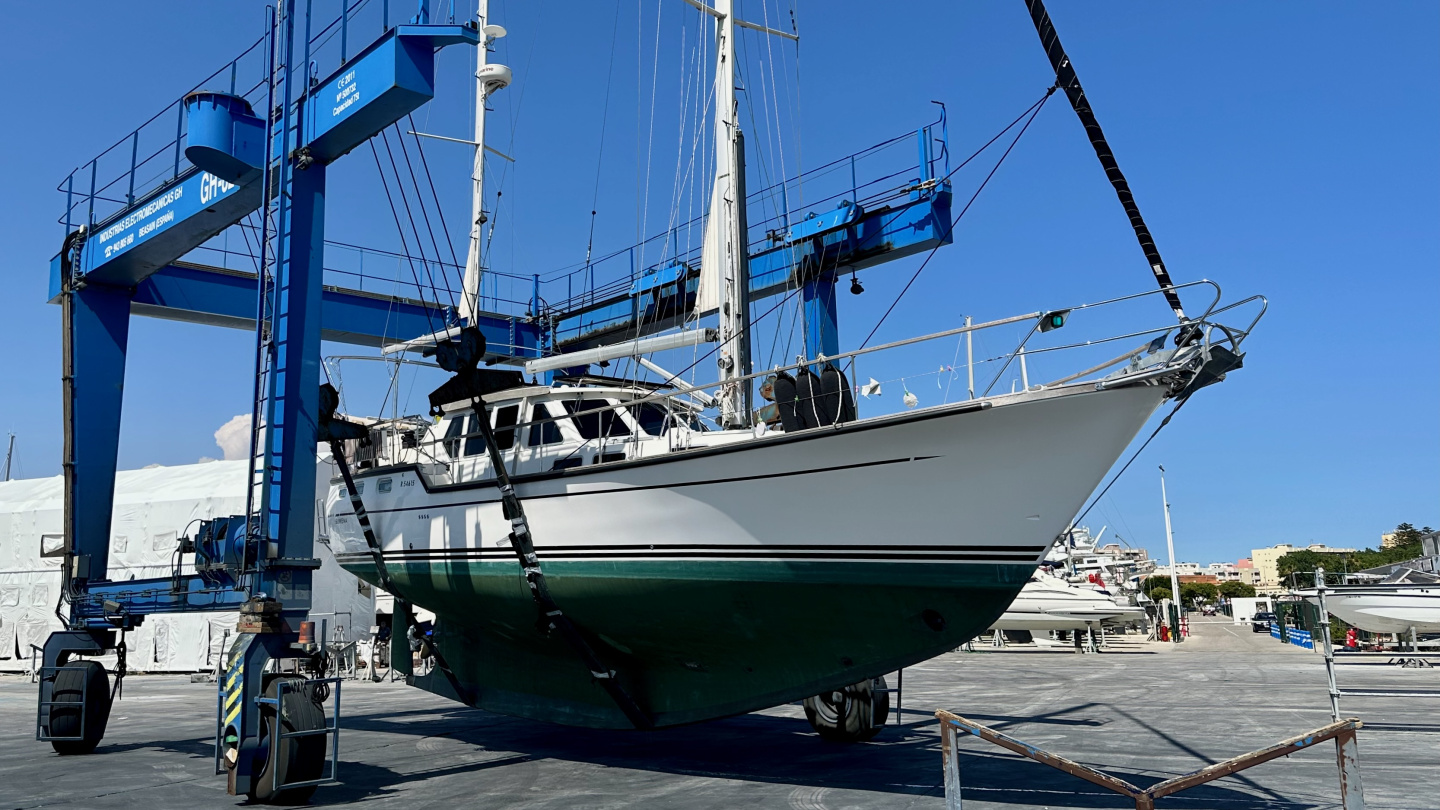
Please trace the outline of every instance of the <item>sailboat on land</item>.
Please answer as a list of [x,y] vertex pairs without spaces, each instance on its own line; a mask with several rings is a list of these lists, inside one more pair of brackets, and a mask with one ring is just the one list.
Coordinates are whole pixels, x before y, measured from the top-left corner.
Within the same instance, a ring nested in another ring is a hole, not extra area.
[[[754,371],[751,351],[744,141],[735,116],[735,26],[731,0],[687,1],[714,20],[714,164],[698,278],[691,281],[697,315],[674,330],[529,361],[525,373],[554,375],[550,384],[534,384],[518,372],[485,368],[485,340],[465,323],[403,348],[425,346],[454,378],[431,395],[432,417],[377,420],[336,440],[349,467],[332,485],[326,511],[332,545],[345,568],[437,616],[430,640],[438,667],[416,683],[474,706],[513,715],[594,728],[654,728],[697,722],[806,699],[812,723],[827,737],[864,740],[882,709],[874,678],[956,648],[1002,616],[1103,477],[1160,406],[1183,400],[1240,366],[1241,344],[1254,326],[1221,326],[1216,317],[1250,300],[1208,310],[1171,326],[1120,335],[1142,343],[1109,362],[1041,385],[890,414],[864,414],[855,397],[854,361],[888,351],[1019,323],[1033,336],[1063,325],[1068,313],[1140,297],[1023,315]],[[684,384],[645,357],[668,347],[710,345],[720,377],[709,385]],[[655,382],[597,377],[590,367],[618,358],[636,358],[657,373]],[[463,301],[475,311],[478,254],[479,192]],[[1000,369],[1024,363],[1024,341]],[[1185,288],[1164,278],[1160,296]]]

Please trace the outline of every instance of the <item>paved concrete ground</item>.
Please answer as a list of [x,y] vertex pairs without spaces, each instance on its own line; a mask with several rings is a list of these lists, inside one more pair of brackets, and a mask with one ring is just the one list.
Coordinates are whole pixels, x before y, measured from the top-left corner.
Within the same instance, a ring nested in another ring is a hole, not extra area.
[[[322,788],[314,804],[398,808],[796,808],[942,808],[936,709],[946,708],[1139,784],[1148,784],[1322,725],[1330,720],[1320,657],[1226,623],[1196,623],[1194,638],[1177,647],[1122,638],[1100,656],[1022,647],[950,654],[906,671],[904,725],[887,729],[872,743],[847,747],[819,741],[794,706],[671,731],[638,733],[573,730],[469,710],[402,685],[351,684],[344,687],[341,785]],[[88,757],[61,758],[33,739],[34,694],[28,680],[0,677],[0,809],[48,807],[165,809],[235,806],[220,777],[211,776],[213,687],[174,677],[129,678],[100,750]],[[1343,708],[1372,724],[1360,737],[1367,808],[1440,808],[1440,705],[1420,706],[1389,698],[1348,701]],[[966,810],[1126,807],[1121,797],[973,738],[961,744]],[[1160,807],[1283,810],[1338,807],[1333,746],[1273,762],[1160,802]],[[1440,670],[1351,664],[1341,670],[1342,687],[1432,687],[1440,685]]]

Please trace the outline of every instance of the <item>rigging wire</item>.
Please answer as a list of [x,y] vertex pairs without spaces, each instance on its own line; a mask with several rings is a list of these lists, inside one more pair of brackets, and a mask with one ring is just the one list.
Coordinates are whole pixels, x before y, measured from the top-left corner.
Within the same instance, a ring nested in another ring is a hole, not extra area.
[[[381,139],[386,149],[391,168],[395,175],[396,186],[403,205],[415,239],[415,246],[425,271],[425,276],[429,280],[431,293],[438,301],[439,295],[430,261],[425,252],[424,245],[405,190],[398,171],[398,165],[394,159],[388,136],[388,130],[381,132]],[[423,287],[416,290],[424,300]],[[451,291],[453,305],[453,291]],[[392,199],[392,212],[394,210]],[[397,213],[397,226],[399,222]]]
[[[663,5],[657,0],[657,14],[656,18],[654,55],[652,69],[652,84],[650,96],[651,103],[647,139],[643,192],[643,202],[636,228],[643,229],[648,219],[648,205],[650,189],[650,170],[652,163],[654,138],[655,106],[658,95],[657,91],[661,24]],[[645,246],[648,242],[641,242],[641,267],[645,266]],[[637,164],[637,182],[640,168]]]
[[[1032,108],[1029,118],[1022,127],[1000,158],[963,208],[953,219],[944,236],[949,235],[975,202],[979,195],[988,184],[1053,93],[1056,88],[1052,86],[1041,99]],[[942,241],[932,248],[910,279],[860,345],[862,349],[867,345],[910,288],[944,242]],[[968,159],[945,177],[945,181],[967,163]],[[990,145],[996,139],[992,139],[982,150]]]
[[[418,182],[418,178],[413,168],[405,141],[404,135],[397,123],[394,127],[403,157],[417,197],[417,205],[420,209],[434,253],[436,265],[440,267],[441,280],[445,280],[443,262],[439,245],[428,214],[428,208]],[[452,306],[457,306],[456,295],[447,280],[444,287],[449,294]],[[455,255],[453,245],[447,234],[447,241],[450,245],[452,257]],[[442,234],[445,225],[442,218]],[[417,228],[417,243],[420,241]],[[397,171],[397,183],[400,178]],[[435,284],[431,273],[432,284]],[[458,259],[454,262],[458,265]],[[388,139],[386,142],[388,150]]]
[[593,251],[594,234],[598,207],[598,197],[601,181],[605,140],[608,118],[608,110],[613,82],[613,71],[618,40],[618,27],[620,12],[620,7],[617,3],[612,28],[612,41],[606,79],[606,90],[602,107],[594,187],[592,195],[592,207],[586,251],[585,270],[588,277],[587,288],[590,292],[590,303],[593,303],[594,270],[590,263]]
[[[954,217],[946,235],[950,234],[978,197],[980,192],[994,175],[1030,124],[1056,89],[1053,85],[1043,96],[1023,112],[1013,121],[943,177],[939,181],[947,180],[985,151],[1024,119],[1025,124],[997,163],[960,213]],[[782,297],[780,301],[745,326],[746,331],[793,299],[804,287],[797,287]],[[718,344],[686,367],[674,373],[666,380],[667,384],[679,379],[681,375],[697,367],[699,363],[716,353],[721,348]],[[937,244],[929,253],[905,288],[907,290],[938,250],[941,244]],[[899,299],[898,295],[879,323],[892,312]],[[864,347],[875,334],[873,329],[860,348]],[[880,328],[878,322],[875,329]]]
[[[461,266],[458,260],[458,255],[455,250],[453,241],[450,237],[450,231],[444,217],[443,211],[425,155],[423,144],[419,136],[413,136],[422,167],[433,199],[438,218],[440,222],[442,234],[446,236],[446,240],[453,263],[457,268]],[[413,114],[407,114],[411,132],[420,131],[413,120]]]
[[1111,479],[1100,493],[1092,499],[1089,505],[1071,522],[1071,526],[1079,524],[1109,491],[1118,480],[1129,468],[1138,457],[1161,431],[1169,424],[1171,420],[1189,400],[1189,396],[1183,396],[1144,442],[1131,456],[1124,465]]
[[[404,230],[402,226],[380,160],[372,138],[368,141],[382,184],[401,241],[402,251],[406,256],[417,291],[423,291],[423,286],[414,265],[414,258],[410,256]],[[432,333],[438,331],[435,325],[429,307],[424,308],[427,326]],[[421,300],[425,300],[422,292],[420,296]]]

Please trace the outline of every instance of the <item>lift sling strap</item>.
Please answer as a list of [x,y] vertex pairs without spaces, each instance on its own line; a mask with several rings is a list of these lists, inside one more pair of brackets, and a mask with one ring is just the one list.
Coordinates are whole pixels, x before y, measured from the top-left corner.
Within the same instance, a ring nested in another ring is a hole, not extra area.
[[616,671],[606,667],[580,631],[553,599],[534,549],[528,522],[510,479],[491,427],[488,408],[480,396],[473,399],[473,407],[502,498],[504,514],[511,523],[510,543],[518,558],[533,600],[540,614],[539,619],[542,628],[558,630],[581,659],[595,679],[636,729],[653,729],[653,721],[618,680]]
[[557,630],[580,658],[595,680],[637,729],[653,729],[653,721],[621,683],[616,672],[603,664],[594,649],[553,599],[536,554],[527,520],[494,437],[484,396],[513,387],[521,378],[514,372],[478,368],[486,353],[486,342],[482,333],[474,327],[466,327],[453,339],[439,343],[424,352],[425,356],[433,356],[440,368],[455,375],[429,395],[432,415],[441,415],[444,404],[467,400],[471,403],[501,495],[504,517],[511,522],[510,544],[517,556],[538,613],[538,624],[543,631]]
[[1139,210],[1126,179],[1121,171],[1081,85],[1072,62],[1064,50],[1042,0],[1025,0],[1032,20],[1056,75],[1056,85],[1064,90],[1085,129],[1094,150],[1129,218],[1142,250],[1168,303],[1182,323],[1187,320],[1169,274]]
[[[319,398],[319,415],[317,437],[320,441],[328,442],[332,456],[340,471],[357,522],[361,529],[377,573],[380,587],[395,597],[396,608],[405,612],[406,626],[414,626],[416,621],[412,606],[395,589],[383,558],[382,549],[375,535],[349,467],[343,444],[345,440],[364,440],[368,438],[368,430],[362,425],[335,418],[334,414],[339,402],[338,391],[327,382],[321,386]],[[446,677],[455,693],[472,706],[474,701],[453,673],[437,645],[430,644],[436,665]],[[392,638],[392,644],[399,643],[398,639]]]

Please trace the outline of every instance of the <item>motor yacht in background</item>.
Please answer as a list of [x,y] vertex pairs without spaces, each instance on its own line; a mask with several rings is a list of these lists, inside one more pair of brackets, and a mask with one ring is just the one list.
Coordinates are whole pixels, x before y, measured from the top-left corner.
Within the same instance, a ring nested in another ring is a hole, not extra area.
[[1035,632],[1083,630],[1103,625],[1114,626],[1143,621],[1146,615],[1142,607],[1117,604],[1112,597],[1099,590],[1074,585],[1060,578],[1037,571],[1024,586],[1014,601],[990,627],[991,630],[1021,630]]
[[[1374,583],[1327,586],[1325,596],[1328,611],[1352,626],[1373,633],[1440,633],[1440,576],[1410,568],[1401,568],[1381,580]],[[1314,588],[1294,592],[1312,603],[1318,604],[1319,598]]]

